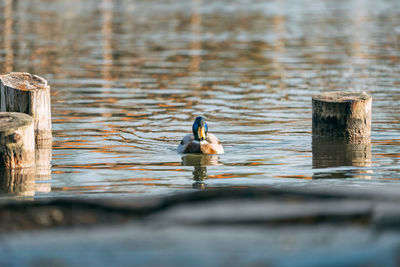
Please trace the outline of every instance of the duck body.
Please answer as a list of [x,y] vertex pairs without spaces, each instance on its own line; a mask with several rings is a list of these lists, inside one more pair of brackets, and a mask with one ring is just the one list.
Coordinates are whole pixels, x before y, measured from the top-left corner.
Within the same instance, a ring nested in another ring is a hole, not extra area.
[[208,127],[203,117],[197,117],[193,125],[192,129],[193,133],[191,134],[187,134],[181,141],[177,148],[178,153],[192,153],[213,154],[223,154],[224,150],[222,146],[217,137],[213,134],[208,132]]
[[191,153],[214,154],[223,154],[224,150],[217,137],[213,134],[208,133],[207,136],[206,140],[204,140],[198,141],[194,139],[194,135],[192,134],[187,134],[182,140],[178,146],[178,150],[177,148],[178,153]]

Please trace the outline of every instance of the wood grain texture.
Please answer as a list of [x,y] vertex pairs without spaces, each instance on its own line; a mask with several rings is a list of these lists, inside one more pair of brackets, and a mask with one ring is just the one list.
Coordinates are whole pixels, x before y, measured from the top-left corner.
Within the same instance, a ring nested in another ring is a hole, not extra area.
[[7,169],[21,168],[35,167],[35,142],[33,121],[32,117],[24,113],[6,112],[0,112],[0,167],[3,167]]
[[369,139],[371,134],[372,97],[364,92],[360,93],[354,92],[329,92],[312,96],[312,129],[313,137],[324,137],[354,141],[357,140]]

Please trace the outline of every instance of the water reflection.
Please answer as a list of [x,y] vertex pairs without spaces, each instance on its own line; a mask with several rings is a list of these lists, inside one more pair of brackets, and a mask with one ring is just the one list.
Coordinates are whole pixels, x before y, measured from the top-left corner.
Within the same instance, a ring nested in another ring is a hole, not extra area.
[[[113,19],[113,1],[109,0],[103,0],[101,8],[102,18],[102,26],[101,30],[102,34],[102,38],[103,54],[102,52],[103,61],[101,73],[104,80],[108,81],[112,79],[111,71],[113,66],[113,58],[112,51],[113,53],[112,45],[113,27],[112,23]],[[110,84],[104,83],[103,86],[104,88],[108,88]]]
[[[400,141],[399,104],[400,98],[398,33],[400,28],[398,0],[376,1],[315,1],[305,5],[303,1],[260,1],[256,0],[236,1],[219,0],[161,1],[101,0],[48,1],[6,0],[0,2],[0,72],[27,71],[45,77],[51,83],[54,146],[53,152],[52,193],[45,196],[64,196],[98,194],[162,194],[188,187],[180,156],[174,150],[196,114],[204,114],[212,123],[212,130],[231,151],[223,156],[224,165],[211,168],[204,164],[192,164],[189,174],[201,186],[211,183],[226,186],[242,183],[272,183],[279,186],[281,180],[270,177],[298,177],[297,181],[322,176],[355,177],[360,170],[371,169],[360,165],[350,153],[322,155],[324,151],[310,151],[311,108],[310,99],[312,94],[334,90],[368,90],[374,97],[373,137],[374,171],[371,184],[385,182],[398,183],[400,159],[399,147]],[[49,191],[50,172],[42,169],[36,184]]]
[[180,163],[184,166],[192,166],[194,167],[193,174],[193,178],[194,182],[192,185],[193,188],[198,189],[205,189],[206,187],[205,181],[207,178],[207,166],[211,166],[220,165],[219,159],[220,159],[218,155],[191,154],[187,154],[182,157],[182,163]]
[[[191,28],[191,33],[190,54],[190,58],[191,56],[189,67],[189,72],[193,73],[198,72],[201,61],[201,55],[200,55],[202,47],[200,38],[201,30],[201,15],[200,11],[202,0],[192,0],[192,5],[191,24],[190,22]],[[199,86],[193,81],[193,87]]]
[[0,171],[0,191],[12,197],[17,199],[22,198],[26,199],[33,198],[35,191],[35,168],[13,169],[6,169],[2,168]]
[[15,169],[8,169],[0,168],[0,192],[6,194],[7,198],[18,199],[34,199],[35,193],[49,193],[51,190],[51,165],[52,153],[51,138],[50,140],[46,140],[36,143],[35,158],[36,166],[31,168]]
[[36,167],[35,172],[35,177],[36,183],[35,188],[35,192],[46,193],[51,192],[51,184],[50,182],[52,178],[51,173],[52,148],[52,139],[47,139],[36,143],[35,156]]
[[366,175],[372,171],[363,169],[350,170],[352,171],[344,170],[340,171],[329,169],[336,167],[371,167],[371,143],[369,139],[362,142],[348,142],[340,140],[333,140],[321,138],[313,138],[312,143],[312,147],[313,161],[312,159],[313,169],[325,169],[327,170],[315,172],[312,178],[369,178],[372,176]]
[[4,48],[6,52],[4,63],[4,68],[5,72],[10,72],[13,70],[14,52],[12,44],[13,36],[13,26],[14,22],[13,17],[13,0],[6,0],[5,3],[3,14],[4,14],[4,32],[3,30],[4,38]]

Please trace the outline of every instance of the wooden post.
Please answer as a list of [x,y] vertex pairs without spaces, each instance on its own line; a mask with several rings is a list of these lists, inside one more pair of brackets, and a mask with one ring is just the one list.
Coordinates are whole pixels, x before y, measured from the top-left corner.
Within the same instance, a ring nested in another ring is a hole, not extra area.
[[352,92],[329,92],[312,96],[312,128],[313,138],[323,137],[353,141],[358,140],[366,140],[370,138],[371,132],[371,109],[372,98],[365,92],[360,93]]
[[[371,128],[371,111],[372,98],[365,92],[360,93],[352,92],[329,92],[312,96],[312,129],[313,137],[312,141],[313,167],[315,169],[344,166],[368,167],[371,166],[371,146],[370,142]],[[346,178],[350,177],[365,178],[370,177],[364,174],[369,171],[361,170],[353,171],[353,174],[343,173],[335,171],[333,172],[329,171],[325,172],[318,172],[314,173],[313,178]]]
[[0,167],[3,167],[7,169],[20,168],[26,168],[35,166],[35,142],[33,120],[31,116],[22,113],[6,112],[0,112]]
[[51,123],[50,94],[50,88],[46,80],[38,76],[20,72],[9,73],[11,74],[0,75],[0,111],[15,112],[20,112],[28,114],[33,117],[36,141],[39,141],[52,138]]

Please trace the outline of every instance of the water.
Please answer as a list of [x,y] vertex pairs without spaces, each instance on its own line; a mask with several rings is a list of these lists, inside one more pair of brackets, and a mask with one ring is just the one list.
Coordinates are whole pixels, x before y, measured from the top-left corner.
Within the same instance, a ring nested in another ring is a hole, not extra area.
[[[5,0],[0,2],[0,72],[25,71],[45,77],[50,83],[52,92],[53,140],[51,177],[36,179],[34,198],[82,196],[134,196],[171,194],[194,188],[239,187],[254,185],[316,187],[365,187],[400,186],[400,9],[398,1],[307,1],[258,1],[254,0],[218,1],[195,0],[189,1],[110,1],[51,1]],[[357,164],[350,160],[341,160],[341,151],[334,155],[322,164],[318,164],[318,152],[312,149],[311,126],[311,96],[316,93],[335,90],[368,91],[373,97],[372,144],[366,151],[369,163]],[[218,136],[225,148],[225,154],[218,156],[183,156],[176,153],[176,147],[182,137],[191,130],[193,120],[198,114],[207,117],[210,131]]]

